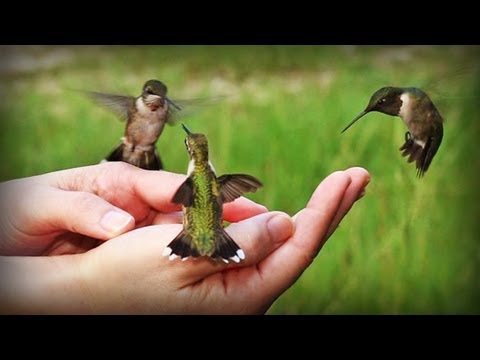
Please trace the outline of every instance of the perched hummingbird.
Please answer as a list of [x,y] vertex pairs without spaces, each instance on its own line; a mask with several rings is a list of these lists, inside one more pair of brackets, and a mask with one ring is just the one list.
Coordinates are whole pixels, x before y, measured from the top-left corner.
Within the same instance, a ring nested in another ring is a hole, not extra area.
[[411,87],[405,88],[388,86],[377,90],[372,96],[366,109],[351,121],[342,133],[346,130],[367,113],[375,111],[394,116],[399,116],[409,128],[405,135],[405,142],[400,148],[403,157],[409,155],[408,162],[416,161],[417,174],[420,178],[427,171],[441,143],[443,136],[443,119],[439,112],[427,94],[418,88]]
[[182,109],[167,97],[167,88],[165,84],[157,80],[148,80],[143,87],[142,94],[136,98],[132,96],[117,95],[94,92],[87,92],[95,101],[111,109],[123,120],[127,120],[124,136],[121,139],[120,145],[113,150],[103,161],[123,161],[144,169],[153,170],[158,170],[163,169],[163,164],[156,148],[156,143],[163,130],[165,123],[173,124],[173,119],[172,114],[177,111]]
[[163,256],[169,256],[172,261],[177,255],[184,260],[189,257],[209,256],[214,259],[221,259],[227,263],[231,260],[237,263],[246,258],[244,252],[227,233],[223,227],[222,205],[234,200],[246,192],[254,192],[263,185],[259,180],[249,175],[237,174],[223,175],[217,178],[215,171],[208,157],[208,143],[205,134],[191,133],[187,127],[182,125],[187,134],[185,142],[190,159],[188,168],[187,179],[182,184],[172,198],[172,203],[183,204],[183,230],[170,243],[163,252]]

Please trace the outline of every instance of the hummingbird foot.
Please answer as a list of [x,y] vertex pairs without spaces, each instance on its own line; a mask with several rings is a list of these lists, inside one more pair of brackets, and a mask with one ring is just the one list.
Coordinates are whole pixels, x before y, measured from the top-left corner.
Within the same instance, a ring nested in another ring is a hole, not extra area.
[[411,140],[412,138],[411,133],[407,131],[405,134],[405,142],[407,142]]

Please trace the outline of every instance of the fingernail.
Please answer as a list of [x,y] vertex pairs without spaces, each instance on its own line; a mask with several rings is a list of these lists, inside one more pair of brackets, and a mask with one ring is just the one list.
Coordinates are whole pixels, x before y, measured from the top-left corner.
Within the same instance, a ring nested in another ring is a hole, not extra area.
[[267,223],[267,228],[270,236],[274,243],[279,243],[283,242],[293,234],[293,222],[290,216],[281,212],[280,214],[276,215],[270,219]]
[[[268,208],[263,205],[257,203],[252,200],[248,199],[249,198],[242,197],[242,202],[243,200],[246,204],[249,203],[249,204],[258,208],[261,208],[263,212],[268,212]],[[237,198],[236,200],[238,200]]]
[[368,176],[365,182],[364,187],[366,187],[370,182],[371,178],[372,177]]
[[123,232],[123,231],[130,223],[135,221],[132,216],[118,211],[111,210],[106,213],[102,218],[100,222],[101,227],[113,236],[117,235]]
[[363,189],[360,193],[357,198],[357,201],[364,197],[366,193],[366,191],[364,187]]
[[366,188],[368,185],[370,181],[370,175],[366,180],[364,184],[364,187],[363,187],[361,192],[359,194],[357,198],[357,201],[364,197],[366,193]]

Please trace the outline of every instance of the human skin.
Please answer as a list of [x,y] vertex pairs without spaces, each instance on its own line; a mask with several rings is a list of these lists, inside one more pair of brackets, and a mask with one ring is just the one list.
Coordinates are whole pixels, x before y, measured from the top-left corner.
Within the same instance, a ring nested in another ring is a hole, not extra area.
[[170,202],[172,197],[186,176],[162,171],[145,171],[123,163],[106,163],[93,166],[66,170],[8,182],[0,184],[0,253],[5,256],[0,257],[0,312],[13,314],[263,314],[280,295],[293,284],[313,260],[353,204],[362,194],[369,180],[367,171],[359,167],[333,173],[318,185],[305,207],[292,217],[279,211],[271,211],[245,198],[224,205],[224,219],[231,223],[226,230],[245,252],[247,258],[239,264],[226,264],[206,258],[182,260],[160,256],[164,249],[182,228],[180,207]]

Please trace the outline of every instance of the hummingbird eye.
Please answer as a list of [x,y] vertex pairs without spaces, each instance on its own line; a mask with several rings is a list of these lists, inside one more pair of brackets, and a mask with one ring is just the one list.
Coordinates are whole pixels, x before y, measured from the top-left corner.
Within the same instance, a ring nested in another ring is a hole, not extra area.
[[378,104],[381,104],[385,102],[386,100],[386,98],[381,98],[378,102]]
[[153,94],[152,89],[150,88],[146,88],[145,91],[147,94]]

